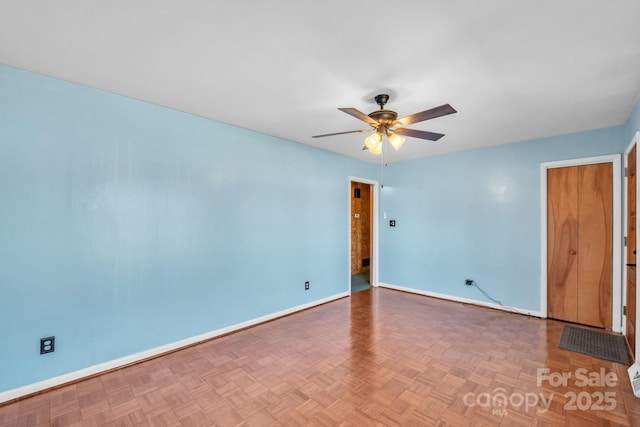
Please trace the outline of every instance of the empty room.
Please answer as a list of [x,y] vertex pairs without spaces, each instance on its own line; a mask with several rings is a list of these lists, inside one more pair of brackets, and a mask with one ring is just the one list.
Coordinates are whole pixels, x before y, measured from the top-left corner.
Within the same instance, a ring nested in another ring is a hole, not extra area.
[[636,255],[638,223],[636,169],[640,139],[640,3],[636,0],[411,1],[150,1],[11,0],[0,2],[0,426],[399,426],[640,426],[640,381]]

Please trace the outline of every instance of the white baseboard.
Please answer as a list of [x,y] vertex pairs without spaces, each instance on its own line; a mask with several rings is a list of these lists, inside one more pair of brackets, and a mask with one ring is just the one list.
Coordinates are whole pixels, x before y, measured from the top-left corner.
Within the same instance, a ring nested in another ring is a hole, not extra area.
[[418,289],[379,282],[378,285],[385,288],[422,295],[441,299],[491,308],[509,312],[543,318],[541,311],[535,311],[528,309],[506,306],[493,303],[470,299]]
[[0,404],[12,400],[58,386],[103,372],[134,363],[204,341],[262,323],[338,299],[349,296],[349,292],[343,292],[338,294],[260,317],[219,329],[171,343],[130,355],[85,368],[35,383],[9,390],[0,393]]

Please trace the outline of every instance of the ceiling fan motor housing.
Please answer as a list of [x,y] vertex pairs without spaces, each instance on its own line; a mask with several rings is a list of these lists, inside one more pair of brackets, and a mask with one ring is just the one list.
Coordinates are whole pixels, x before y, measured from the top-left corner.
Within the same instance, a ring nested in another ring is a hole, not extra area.
[[380,110],[372,112],[368,116],[379,123],[382,126],[377,126],[376,129],[379,133],[386,133],[387,129],[393,125],[397,118],[397,112],[390,110],[385,110],[384,105],[389,101],[389,95],[385,94],[380,94],[374,97],[376,103],[380,106]]
[[397,118],[397,114],[395,111],[387,110],[381,109],[383,110],[378,110],[371,113],[368,116],[380,123],[380,124],[390,126],[395,122]]

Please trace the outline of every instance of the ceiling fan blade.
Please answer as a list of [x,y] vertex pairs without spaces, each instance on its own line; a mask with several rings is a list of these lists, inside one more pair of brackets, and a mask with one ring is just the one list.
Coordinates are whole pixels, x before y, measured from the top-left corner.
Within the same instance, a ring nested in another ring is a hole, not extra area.
[[351,131],[341,132],[326,134],[316,135],[312,136],[312,138],[316,138],[333,136],[346,134],[370,132],[374,130],[372,129],[368,129],[364,130],[357,130]]
[[380,124],[378,122],[362,112],[354,108],[337,108],[340,110],[371,125],[376,125]]
[[428,140],[432,141],[436,141],[443,137],[445,134],[436,133],[425,131],[410,129],[403,128],[399,128],[392,131],[396,134]]
[[448,103],[440,106],[427,110],[404,117],[396,121],[402,126],[406,126],[415,123],[439,117],[450,114],[458,112],[452,107]]

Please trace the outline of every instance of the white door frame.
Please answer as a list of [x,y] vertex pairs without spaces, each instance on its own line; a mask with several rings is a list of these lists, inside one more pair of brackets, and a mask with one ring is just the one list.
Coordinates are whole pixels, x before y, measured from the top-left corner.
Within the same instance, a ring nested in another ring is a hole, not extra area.
[[[637,145],[640,144],[640,131],[636,133],[626,148],[623,157],[625,172],[628,166],[627,157],[633,145],[636,145],[636,168],[638,165],[638,161],[640,146]],[[628,178],[625,173],[623,196],[623,234],[626,238],[628,222],[627,214],[628,200],[627,194],[628,184]],[[622,268],[622,305],[625,306],[627,299],[627,268]],[[640,300],[640,293],[636,292],[636,328],[640,322],[640,313],[638,309]],[[640,354],[640,345],[639,340],[640,336],[640,332],[636,329],[636,340],[635,351],[636,359]],[[622,317],[622,325],[621,332],[626,335],[626,316],[623,312]],[[636,249],[638,246],[638,227],[640,224],[640,219],[636,214]],[[626,267],[627,259],[627,251],[623,249],[623,260],[622,264]],[[638,203],[638,194],[640,194],[640,189],[637,181],[636,186],[636,206]],[[638,273],[636,268],[636,285]],[[637,213],[637,205],[636,210]]]
[[621,252],[622,254],[621,201],[622,192],[621,185],[621,154],[613,154],[601,156],[540,163],[541,220],[541,295],[540,310],[542,317],[546,318],[548,314],[547,299],[547,233],[548,229],[547,208],[547,169],[603,163],[612,163],[613,169],[613,203],[612,218],[613,222],[612,263],[612,330],[616,332],[621,332],[622,322],[622,283],[621,279],[622,261]]
[[348,246],[349,262],[347,286],[348,293],[351,294],[351,255],[352,243],[351,238],[352,216],[351,218],[352,201],[351,190],[352,182],[362,183],[371,185],[371,197],[373,197],[373,208],[371,214],[373,218],[371,241],[372,247],[370,270],[370,282],[373,287],[378,287],[379,261],[378,263],[379,256],[378,235],[379,219],[378,215],[379,207],[379,185],[378,181],[351,176],[348,177],[348,215],[349,219],[348,226]]

